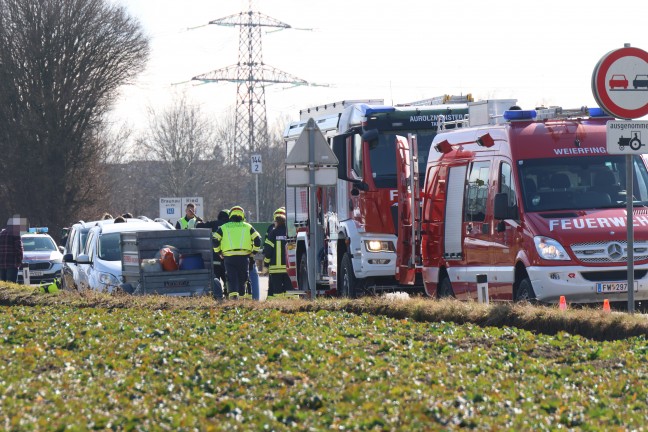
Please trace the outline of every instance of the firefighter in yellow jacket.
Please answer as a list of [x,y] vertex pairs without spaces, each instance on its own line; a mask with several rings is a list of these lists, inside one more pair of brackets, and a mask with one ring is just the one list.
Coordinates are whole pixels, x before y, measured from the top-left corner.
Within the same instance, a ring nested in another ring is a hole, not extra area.
[[214,251],[220,254],[224,257],[224,261],[230,293],[238,292],[239,296],[245,295],[245,284],[249,276],[248,270],[249,266],[249,257],[260,250],[261,243],[259,233],[255,230],[253,226],[244,221],[244,209],[238,205],[230,209],[228,222],[219,227],[213,236],[214,240]]
[[268,296],[286,293],[287,290],[292,288],[291,282],[286,270],[286,256],[285,247],[287,231],[286,230],[286,220],[285,211],[277,211],[274,213],[275,219],[275,227],[267,234],[263,251],[264,257],[264,265],[268,267],[269,279],[269,285]]

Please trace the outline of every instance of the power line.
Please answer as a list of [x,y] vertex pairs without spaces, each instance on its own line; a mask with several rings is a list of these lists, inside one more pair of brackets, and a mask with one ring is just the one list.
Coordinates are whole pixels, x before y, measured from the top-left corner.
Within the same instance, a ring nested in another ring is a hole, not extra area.
[[243,163],[246,156],[259,149],[260,144],[268,142],[268,135],[265,94],[265,86],[273,84],[289,84],[293,86],[310,85],[307,81],[270,66],[263,64],[261,30],[265,28],[292,29],[290,25],[258,12],[252,10],[252,0],[249,0],[249,6],[247,11],[210,21],[209,24],[231,27],[239,27],[239,47],[237,64],[232,65],[193,77],[192,79],[206,83],[227,81],[237,83],[237,92],[235,122],[235,140],[227,148],[227,159],[232,162],[236,160]]

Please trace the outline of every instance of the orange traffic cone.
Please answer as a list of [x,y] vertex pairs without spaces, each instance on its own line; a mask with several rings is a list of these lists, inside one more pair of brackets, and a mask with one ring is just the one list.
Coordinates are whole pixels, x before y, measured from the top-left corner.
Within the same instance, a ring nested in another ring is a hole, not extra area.
[[604,299],[603,306],[603,311],[606,312],[611,312],[609,300],[608,299]]
[[560,296],[559,307],[560,310],[565,310],[567,309],[567,305],[565,296]]

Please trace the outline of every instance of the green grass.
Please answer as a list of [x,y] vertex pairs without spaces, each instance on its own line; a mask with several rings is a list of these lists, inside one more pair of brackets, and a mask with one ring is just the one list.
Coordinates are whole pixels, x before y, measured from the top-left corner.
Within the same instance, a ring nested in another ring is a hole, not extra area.
[[[0,289],[0,430],[330,430],[442,430],[468,428],[482,430],[643,430],[648,409],[646,318],[584,310],[571,311],[506,304],[489,307],[472,303],[422,300],[390,301],[383,299],[217,303],[207,298],[195,299],[112,297],[107,295],[63,293],[49,296],[13,286]],[[604,337],[584,337],[598,328]]]

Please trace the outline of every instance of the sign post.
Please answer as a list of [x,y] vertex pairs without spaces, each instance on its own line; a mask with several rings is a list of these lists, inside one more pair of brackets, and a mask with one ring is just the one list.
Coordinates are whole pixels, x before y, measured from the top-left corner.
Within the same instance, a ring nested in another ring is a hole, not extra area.
[[255,175],[256,197],[256,223],[260,222],[259,217],[259,208],[258,179],[260,173],[261,175],[263,171],[262,168],[262,156],[259,154],[253,154],[251,157],[251,172]]
[[308,199],[308,245],[307,256],[309,288],[311,292],[311,299],[315,299],[317,293],[316,286],[316,280],[317,274],[316,270],[317,250],[324,240],[318,238],[317,221],[318,220],[316,191],[318,186],[332,186],[337,184],[337,169],[338,161],[313,118],[310,118],[307,123],[294,146],[286,158],[286,186],[308,186],[309,190]]
[[[605,110],[617,118],[632,119],[648,115],[648,52],[632,47],[626,43],[623,48],[612,51],[603,56],[595,67],[592,77],[592,90],[597,103]],[[634,272],[634,238],[633,215],[633,155],[648,152],[643,148],[648,137],[648,122],[630,121],[608,121],[606,125],[606,146],[609,154],[626,154],[626,185],[627,275],[628,313],[634,313],[634,293],[635,289]],[[642,142],[642,131],[645,137]]]

